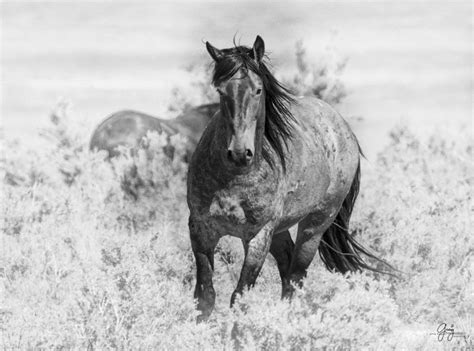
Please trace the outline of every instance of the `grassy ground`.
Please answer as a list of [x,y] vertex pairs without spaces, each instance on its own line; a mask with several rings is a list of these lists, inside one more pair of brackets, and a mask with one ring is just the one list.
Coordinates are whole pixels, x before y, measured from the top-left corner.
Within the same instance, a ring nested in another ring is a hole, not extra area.
[[[233,310],[228,307],[230,296],[237,282],[243,256],[240,241],[227,238],[222,240],[216,252],[215,283],[218,304],[208,323],[197,325],[193,296],[195,267],[188,236],[185,178],[187,169],[180,157],[184,152],[184,141],[178,137],[172,139],[176,157],[172,161],[163,154],[162,147],[167,142],[164,136],[151,135],[135,157],[126,151],[111,164],[104,160],[105,155],[90,153],[87,148],[89,127],[66,111],[64,104],[52,114],[50,127],[42,132],[41,144],[34,146],[29,140],[3,142],[0,169],[2,179],[0,254],[0,348],[86,349],[292,349],[395,349],[420,350],[466,348],[474,338],[472,319],[474,312],[473,256],[474,246],[472,233],[473,191],[472,141],[467,129],[450,136],[445,130],[421,141],[402,125],[391,132],[389,145],[374,162],[363,161],[361,193],[356,203],[352,224],[353,233],[359,241],[403,272],[400,280],[367,272],[344,276],[326,271],[316,256],[304,286],[291,303],[280,300],[280,284],[276,263],[269,255],[255,288],[241,298]],[[297,49],[297,74],[287,83],[300,94],[313,94],[335,104],[345,97],[345,89],[338,77],[344,63],[323,70],[308,64],[303,47]],[[441,322],[466,336],[438,341],[434,334]],[[210,94],[208,81],[194,82],[202,103]],[[185,105],[186,99],[178,93],[169,108]],[[136,177],[130,177],[130,166],[136,167]],[[135,202],[130,192],[140,194]]]
[[[222,240],[216,255],[215,285],[218,296],[216,309],[208,323],[196,325],[193,289],[195,268],[188,237],[184,182],[186,167],[178,158],[171,162],[163,155],[160,147],[165,140],[155,134],[136,158],[123,157],[111,165],[103,161],[104,155],[88,153],[86,137],[73,119],[67,120],[67,114],[54,115],[52,126],[45,134],[43,147],[34,149],[17,142],[5,142],[0,166],[4,177],[2,185],[2,225],[0,248],[0,346],[4,348],[77,348],[230,349],[234,347],[245,349],[447,349],[467,347],[468,338],[439,341],[432,335],[442,321],[474,339],[472,317],[474,313],[472,212],[472,143],[467,132],[461,132],[454,138],[438,134],[422,142],[402,126],[392,131],[390,144],[373,163],[363,161],[361,194],[356,204],[352,228],[359,241],[404,272],[400,280],[365,272],[344,276],[326,271],[317,257],[312,265],[305,286],[291,303],[279,300],[280,286],[275,262],[269,257],[254,289],[243,296],[235,309],[229,309],[228,302],[240,270],[242,258],[240,243],[229,239]],[[132,162],[137,165],[139,175],[148,182],[136,202],[121,190],[121,177]],[[180,154],[183,140],[172,140]]]

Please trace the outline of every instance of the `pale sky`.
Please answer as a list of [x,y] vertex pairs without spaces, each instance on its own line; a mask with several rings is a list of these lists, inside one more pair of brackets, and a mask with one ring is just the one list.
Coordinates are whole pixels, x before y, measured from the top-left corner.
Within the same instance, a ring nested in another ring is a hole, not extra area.
[[72,101],[74,113],[94,124],[117,110],[131,108],[158,116],[162,114],[172,87],[189,85],[189,78],[182,67],[206,54],[203,41],[208,40],[218,47],[230,47],[236,32],[242,44],[251,45],[257,33],[263,37],[279,74],[288,73],[295,69],[294,47],[297,40],[303,39],[309,57],[316,62],[324,57],[328,46],[339,55],[347,57],[348,63],[342,78],[350,93],[339,111],[344,115],[364,117],[364,123],[355,127],[363,145],[380,150],[389,128],[398,123],[409,123],[418,131],[431,126],[455,128],[459,125],[471,125],[472,111],[472,4],[468,1],[446,2],[345,1],[327,2],[191,2],[78,2],[33,2],[3,1],[1,5],[2,34],[1,41],[2,94],[1,111],[5,134],[20,137],[34,133],[35,128],[45,122],[52,107],[62,97]]

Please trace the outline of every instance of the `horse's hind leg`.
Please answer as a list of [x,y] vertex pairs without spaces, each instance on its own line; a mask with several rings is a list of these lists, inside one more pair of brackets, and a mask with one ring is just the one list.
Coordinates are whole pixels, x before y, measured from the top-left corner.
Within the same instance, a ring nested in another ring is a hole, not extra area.
[[278,267],[282,283],[282,298],[288,295],[289,291],[291,287],[289,276],[289,272],[292,255],[295,245],[288,230],[274,234],[273,238],[271,243],[270,252],[276,260]]
[[316,214],[310,214],[298,223],[298,231],[289,272],[290,285],[284,297],[292,298],[291,297],[294,290],[290,283],[293,283],[301,287],[303,278],[305,278],[307,273],[307,269],[312,261],[318,249],[323,234],[332,222],[334,218],[328,218],[322,224],[320,220],[321,216]]
[[231,300],[231,306],[234,304],[237,294],[242,294],[244,287],[251,287],[254,285],[260,271],[270,248],[272,236],[274,228],[272,223],[268,223],[252,238],[250,240],[244,241],[245,253],[244,263],[242,268],[240,277],[237,286],[232,295]]
[[198,322],[205,320],[209,317],[214,307],[215,301],[215,292],[213,286],[212,278],[214,267],[214,251],[218,241],[219,237],[210,233],[204,232],[204,227],[190,218],[189,222],[189,226],[192,248],[195,257],[197,270],[196,277],[196,284],[194,294],[194,298],[198,299],[198,304],[197,308],[203,313],[198,318]]

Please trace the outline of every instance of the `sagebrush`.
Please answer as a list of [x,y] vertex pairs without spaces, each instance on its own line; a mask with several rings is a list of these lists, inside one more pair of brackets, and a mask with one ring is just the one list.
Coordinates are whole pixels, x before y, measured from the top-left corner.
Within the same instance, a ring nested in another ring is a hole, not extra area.
[[[22,141],[4,141],[0,164],[2,179],[2,218],[0,272],[0,345],[4,348],[85,349],[251,349],[300,350],[319,349],[447,349],[466,346],[467,339],[461,338],[440,342],[432,334],[441,322],[454,324],[456,331],[474,335],[471,317],[474,313],[472,216],[473,146],[468,131],[461,131],[453,137],[439,133],[426,140],[418,139],[403,125],[392,131],[389,145],[374,162],[363,161],[361,193],[356,203],[352,224],[353,233],[361,243],[403,272],[400,279],[368,272],[343,275],[326,271],[317,257],[312,264],[304,286],[291,302],[280,300],[280,280],[274,259],[269,256],[254,289],[248,292],[230,310],[228,299],[237,282],[243,254],[240,242],[229,238],[222,239],[216,253],[215,286],[218,295],[216,309],[208,323],[197,324],[193,295],[195,268],[188,235],[185,179],[187,167],[184,161],[184,140],[178,136],[170,139],[163,135],[150,134],[137,152],[124,149],[121,157],[107,163],[105,153],[89,153],[87,135],[76,120],[62,108],[52,115],[51,128],[44,132],[42,145],[32,148]],[[122,190],[124,177],[131,169],[143,183],[136,187],[139,196],[132,198]],[[163,153],[163,145],[171,143],[176,151],[172,160]]]

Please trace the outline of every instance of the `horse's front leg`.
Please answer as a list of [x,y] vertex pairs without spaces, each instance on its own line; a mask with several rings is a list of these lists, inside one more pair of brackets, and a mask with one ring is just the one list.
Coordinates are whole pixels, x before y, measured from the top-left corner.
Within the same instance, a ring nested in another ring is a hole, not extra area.
[[235,301],[237,294],[241,295],[244,289],[253,286],[259,274],[270,248],[274,227],[273,223],[267,223],[254,237],[249,240],[244,240],[245,254],[244,263],[241,272],[240,278],[231,298],[231,308]]
[[213,310],[215,302],[215,291],[213,287],[212,279],[214,267],[214,251],[219,238],[215,233],[208,232],[202,224],[190,217],[189,222],[189,226],[192,248],[196,262],[196,284],[194,294],[194,298],[198,300],[197,309],[202,312],[198,317],[197,321],[200,322],[206,320]]

